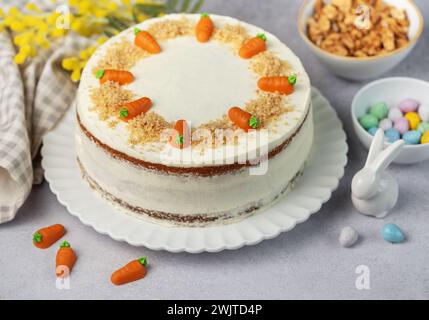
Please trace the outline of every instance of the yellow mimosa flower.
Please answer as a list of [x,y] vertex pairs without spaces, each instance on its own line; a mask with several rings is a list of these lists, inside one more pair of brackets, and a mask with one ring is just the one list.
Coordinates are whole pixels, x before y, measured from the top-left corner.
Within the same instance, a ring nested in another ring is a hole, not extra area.
[[72,71],[71,78],[73,82],[78,82],[80,80],[81,76],[81,71],[80,69],[76,69]]
[[71,58],[66,58],[62,60],[62,67],[66,70],[71,71],[78,68],[79,64],[79,61],[77,57],[69,57]]
[[25,5],[25,9],[30,10],[28,11],[33,11],[39,13],[42,11],[33,3],[28,3]]

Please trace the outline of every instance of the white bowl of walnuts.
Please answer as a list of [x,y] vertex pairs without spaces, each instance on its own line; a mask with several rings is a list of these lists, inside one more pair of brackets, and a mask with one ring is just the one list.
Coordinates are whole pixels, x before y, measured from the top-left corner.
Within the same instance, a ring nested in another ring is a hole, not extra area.
[[342,77],[353,80],[363,80],[375,78],[388,71],[401,62],[412,50],[422,34],[424,27],[423,15],[413,1],[409,0],[324,0],[305,0],[302,6],[298,18],[298,28],[300,34],[313,53],[332,71]]

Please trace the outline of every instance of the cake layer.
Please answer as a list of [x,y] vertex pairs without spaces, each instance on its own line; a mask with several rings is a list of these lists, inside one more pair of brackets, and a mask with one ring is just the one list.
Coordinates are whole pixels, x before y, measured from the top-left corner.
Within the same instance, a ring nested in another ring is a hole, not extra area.
[[77,131],[77,155],[84,175],[94,189],[109,199],[114,201],[126,211],[140,214],[144,218],[152,218],[168,224],[193,225],[203,225],[228,222],[243,218],[256,210],[265,208],[289,188],[291,183],[302,169],[311,149],[313,138],[313,121],[311,111],[302,127],[291,140],[287,147],[267,161],[266,174],[254,175],[249,172],[250,168],[246,167],[232,173],[209,176],[201,176],[178,174],[166,174],[161,171],[151,170],[123,159],[115,157],[103,148],[99,146],[78,127]]

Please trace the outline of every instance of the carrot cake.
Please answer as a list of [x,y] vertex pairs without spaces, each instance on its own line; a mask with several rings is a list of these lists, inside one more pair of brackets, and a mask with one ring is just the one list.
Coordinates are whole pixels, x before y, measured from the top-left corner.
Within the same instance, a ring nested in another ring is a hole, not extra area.
[[171,226],[208,226],[237,221],[266,208],[288,191],[302,172],[313,142],[313,124],[309,78],[297,56],[275,36],[260,28],[229,17],[205,14],[172,14],[146,21],[113,37],[96,51],[84,69],[77,96],[77,123],[76,138],[77,160],[83,177],[95,191],[121,210],[154,222]]

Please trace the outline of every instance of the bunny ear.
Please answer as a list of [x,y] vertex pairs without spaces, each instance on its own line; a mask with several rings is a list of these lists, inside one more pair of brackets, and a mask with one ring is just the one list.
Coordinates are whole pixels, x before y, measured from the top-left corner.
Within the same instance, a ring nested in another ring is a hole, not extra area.
[[371,144],[367,159],[365,166],[368,166],[373,164],[377,158],[380,153],[382,152],[384,144],[384,133],[382,129],[378,129],[375,135]]
[[373,165],[377,173],[378,172],[379,172],[386,169],[389,165],[399,154],[402,150],[403,144],[404,146],[404,142],[403,140],[399,140],[394,143],[388,147],[378,156]]

